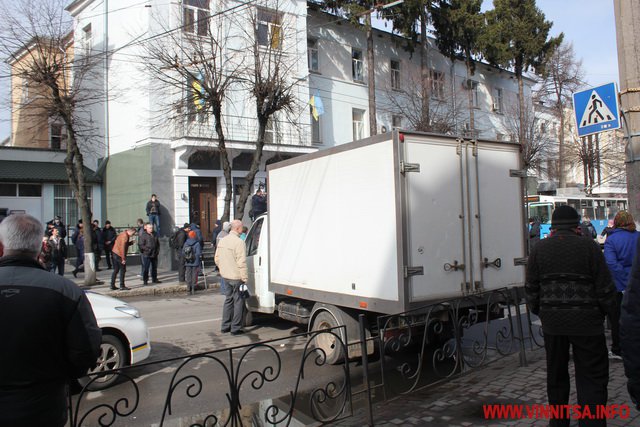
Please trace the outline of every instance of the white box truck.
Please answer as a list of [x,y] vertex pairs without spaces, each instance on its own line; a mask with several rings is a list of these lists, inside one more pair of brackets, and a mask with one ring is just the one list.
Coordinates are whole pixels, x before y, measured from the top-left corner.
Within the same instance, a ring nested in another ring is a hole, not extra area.
[[[505,142],[467,141],[447,136],[395,131],[284,161],[268,167],[268,213],[255,220],[246,239],[250,297],[246,304],[250,312],[277,313],[281,317],[309,325],[310,331],[346,324],[348,336],[357,337],[358,313],[386,314],[399,313],[437,301],[504,287],[521,286],[524,282],[525,228],[519,146]],[[324,349],[330,360],[342,358],[329,343]]]

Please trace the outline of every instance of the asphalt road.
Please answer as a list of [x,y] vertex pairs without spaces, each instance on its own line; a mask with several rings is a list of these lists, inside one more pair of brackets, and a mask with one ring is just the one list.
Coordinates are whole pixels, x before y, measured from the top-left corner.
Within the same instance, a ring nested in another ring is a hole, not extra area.
[[[103,421],[115,416],[114,426],[146,426],[159,425],[164,416],[163,426],[177,426],[201,423],[207,415],[218,417],[218,424],[225,424],[228,417],[229,400],[233,397],[234,384],[240,384],[238,398],[243,405],[242,412],[245,425],[263,425],[266,413],[273,413],[278,418],[284,417],[291,404],[286,396],[297,388],[296,419],[291,425],[312,425],[311,419],[306,418],[305,413],[311,413],[311,391],[326,388],[334,380],[338,390],[344,383],[344,366],[316,366],[314,356],[302,361],[306,339],[291,337],[305,331],[304,327],[273,317],[258,317],[254,326],[246,328],[246,334],[238,336],[220,333],[223,297],[216,291],[189,296],[131,299],[126,301],[139,309],[150,330],[152,350],[150,358],[143,364],[125,372],[131,379],[102,392],[94,392],[82,397],[76,425],[99,426],[98,417],[104,416]],[[330,416],[340,409],[343,393],[328,405],[323,405],[323,415]],[[185,363],[185,357],[227,348],[217,353],[196,357]],[[266,346],[252,346],[253,343],[281,339]],[[278,406],[279,412],[266,411],[273,404]],[[171,415],[167,409],[166,401],[171,401]],[[169,397],[172,381],[175,386],[173,394]],[[86,414],[85,422],[78,422]],[[276,397],[286,397],[281,402]]]

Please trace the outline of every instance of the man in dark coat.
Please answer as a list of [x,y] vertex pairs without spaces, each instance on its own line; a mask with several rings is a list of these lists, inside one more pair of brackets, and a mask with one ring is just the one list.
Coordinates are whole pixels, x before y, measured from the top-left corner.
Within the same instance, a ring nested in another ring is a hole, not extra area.
[[108,269],[112,269],[112,252],[115,241],[117,236],[115,229],[111,225],[111,221],[107,220],[104,227],[102,231],[102,239],[104,243],[104,251]]
[[143,260],[143,285],[148,285],[149,274],[151,269],[152,283],[160,283],[157,277],[157,262],[159,250],[159,241],[152,224],[148,223],[144,227],[144,231],[140,237],[139,235],[139,245]]
[[537,219],[532,217],[533,218],[529,218],[529,251],[540,241],[540,234],[541,230],[540,223]]
[[160,213],[161,215],[160,207],[160,203],[156,195],[157,194],[152,194],[151,199],[147,202],[146,207],[146,213],[148,217],[149,221],[153,226],[157,235],[160,235]]
[[[44,228],[38,220],[28,215],[10,215],[0,225],[0,236],[5,252],[0,262],[0,321],[0,341],[2,345],[0,358],[0,425],[15,427],[45,426],[63,427],[67,420],[67,385],[69,381],[82,376],[95,365],[100,351],[101,333],[86,295],[70,280],[46,271],[36,261]],[[43,349],[46,349],[46,363],[43,363]]]
[[176,232],[173,240],[174,244],[173,248],[175,252],[178,263],[178,272],[179,282],[186,282],[185,272],[186,270],[184,257],[183,250],[184,245],[187,240],[190,227],[188,223],[185,223],[182,228],[179,228]]
[[259,216],[267,211],[267,195],[263,191],[262,187],[259,187],[255,194],[252,197],[252,207],[250,212],[251,214],[250,216],[253,221]]
[[47,226],[51,226],[57,228],[59,233],[59,236],[64,239],[67,236],[66,227],[62,221],[60,216],[55,216],[52,220],[47,223]]
[[[533,247],[528,260],[525,290],[528,303],[533,313],[538,314],[542,323],[547,363],[547,394],[550,405],[568,405],[570,391],[569,360],[569,347],[573,350],[578,404],[582,406],[588,405],[592,413],[596,415],[596,405],[606,405],[609,374],[609,363],[604,330],[604,315],[612,312],[616,299],[616,290],[599,246],[593,239],[582,237],[579,227],[579,215],[572,207],[565,205],[555,209],[552,216],[553,236],[542,240]],[[569,426],[570,417],[551,420],[550,426]],[[594,420],[593,425],[606,425],[606,420]]]

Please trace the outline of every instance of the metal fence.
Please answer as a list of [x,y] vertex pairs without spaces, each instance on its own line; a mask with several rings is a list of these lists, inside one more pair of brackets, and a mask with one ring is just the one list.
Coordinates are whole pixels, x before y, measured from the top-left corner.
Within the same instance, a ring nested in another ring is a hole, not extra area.
[[[374,324],[368,325],[365,315],[360,316],[360,336],[357,341],[364,356],[356,361],[343,361],[336,365],[328,365],[325,352],[313,344],[318,340],[331,339],[345,353],[354,346],[353,336],[349,341],[345,326],[144,364],[95,375],[79,394],[70,396],[70,427],[123,425],[121,420],[130,420],[138,414],[152,414],[153,426],[236,426],[329,424],[353,416],[355,402],[365,407],[369,425],[373,425],[374,403],[389,400],[447,380],[508,355],[518,353],[521,365],[527,365],[526,352],[544,346],[538,319],[530,313],[524,303],[522,289],[513,288],[492,291],[435,303],[404,313],[376,317]],[[153,375],[160,371],[170,380],[154,385],[152,390],[141,389],[136,377]],[[91,392],[93,382],[106,375],[120,376],[115,386],[103,392]],[[376,348],[375,357],[370,360],[366,348]],[[373,332],[366,339],[365,329]]]

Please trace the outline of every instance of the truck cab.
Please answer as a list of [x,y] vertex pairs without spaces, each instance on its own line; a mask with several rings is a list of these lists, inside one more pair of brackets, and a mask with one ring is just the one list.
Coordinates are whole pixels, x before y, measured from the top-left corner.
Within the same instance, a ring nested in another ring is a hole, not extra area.
[[248,281],[247,285],[251,296],[246,301],[248,310],[252,312],[269,313],[275,313],[275,294],[269,291],[268,232],[268,218],[265,213],[255,220],[250,229],[245,240],[247,257]]

